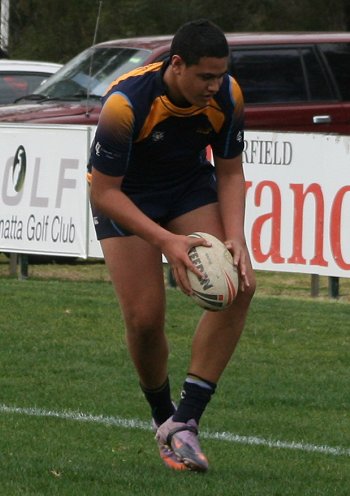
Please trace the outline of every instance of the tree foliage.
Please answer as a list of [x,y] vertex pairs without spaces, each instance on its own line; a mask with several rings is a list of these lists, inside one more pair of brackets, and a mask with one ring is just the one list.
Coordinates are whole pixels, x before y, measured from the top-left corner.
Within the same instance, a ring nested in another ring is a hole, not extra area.
[[[103,0],[102,3],[97,42],[124,37],[174,33],[182,23],[195,18],[206,17],[217,23],[225,32],[246,31],[345,31],[350,29],[350,9],[348,0],[317,0],[288,0],[235,0],[177,0],[170,2],[159,0]],[[63,63],[93,43],[97,15],[99,10],[100,0],[12,0],[10,11],[10,36],[9,53],[12,58],[47,60]]]

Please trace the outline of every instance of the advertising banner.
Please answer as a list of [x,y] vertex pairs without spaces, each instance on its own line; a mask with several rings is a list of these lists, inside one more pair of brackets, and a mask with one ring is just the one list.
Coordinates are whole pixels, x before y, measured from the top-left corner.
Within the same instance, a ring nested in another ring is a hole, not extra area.
[[[245,143],[243,158],[246,183],[246,215],[245,232],[254,268],[262,270],[309,273],[329,276],[350,277],[350,137],[346,136],[249,131],[245,133]],[[95,128],[82,126],[14,125],[0,125],[0,251],[81,257],[102,258],[102,251],[96,238],[89,203],[86,179],[86,165]]]
[[243,157],[246,180],[246,235],[254,267],[258,269],[350,277],[350,137],[331,135],[247,132]]
[[86,256],[87,248],[86,238],[87,224],[86,160],[87,156],[87,128],[76,126],[67,128],[63,126],[31,125],[22,126],[0,125],[0,245],[1,251],[22,253],[51,255],[56,254],[75,257]]

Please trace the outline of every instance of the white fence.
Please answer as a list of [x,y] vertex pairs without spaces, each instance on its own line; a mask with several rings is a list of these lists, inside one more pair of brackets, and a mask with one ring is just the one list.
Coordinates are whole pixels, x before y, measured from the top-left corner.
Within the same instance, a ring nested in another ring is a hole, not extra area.
[[[246,132],[245,139],[244,164],[246,179],[246,236],[255,269],[316,274],[339,277],[350,277],[350,137],[346,136],[258,132]],[[88,155],[94,128],[82,126],[17,125],[0,125],[0,251],[9,252],[80,257],[101,257],[101,251],[95,236],[88,200],[88,193],[85,174]]]

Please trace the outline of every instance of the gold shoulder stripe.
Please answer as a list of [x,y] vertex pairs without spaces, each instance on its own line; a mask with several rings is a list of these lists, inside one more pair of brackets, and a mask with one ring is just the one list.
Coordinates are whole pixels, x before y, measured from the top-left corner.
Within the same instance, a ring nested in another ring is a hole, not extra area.
[[139,67],[131,71],[124,74],[112,82],[108,87],[104,94],[105,95],[109,92],[111,88],[120,82],[125,80],[131,77],[135,77],[140,76],[148,72],[154,72],[158,70],[164,62],[156,62],[151,64],[144,66]]
[[224,123],[225,118],[224,114],[222,110],[215,100],[212,100],[212,103],[207,107],[205,112],[208,118],[216,133],[219,133]]
[[243,108],[243,97],[241,89],[239,85],[235,79],[231,77],[230,79],[231,85],[231,89],[235,106],[235,107],[239,113],[242,112]]
[[102,109],[100,116],[100,122],[102,126],[119,136],[119,140],[122,137],[126,139],[131,136],[134,123],[134,115],[133,110],[125,96],[119,93],[113,93],[108,99]]

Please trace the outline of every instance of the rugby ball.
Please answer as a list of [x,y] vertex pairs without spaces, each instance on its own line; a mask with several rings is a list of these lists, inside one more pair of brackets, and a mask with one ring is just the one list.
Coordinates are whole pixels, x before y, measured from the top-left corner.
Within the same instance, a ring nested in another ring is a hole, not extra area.
[[196,232],[189,235],[190,237],[199,238],[203,238],[211,243],[211,247],[203,246],[192,247],[188,254],[192,262],[206,277],[202,278],[197,277],[193,272],[187,270],[188,277],[193,293],[191,296],[198,305],[207,310],[216,311],[223,310],[232,304],[237,294],[239,281],[237,269],[233,264],[233,258],[231,254],[224,244],[214,236],[207,233],[200,232]]

